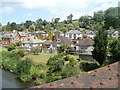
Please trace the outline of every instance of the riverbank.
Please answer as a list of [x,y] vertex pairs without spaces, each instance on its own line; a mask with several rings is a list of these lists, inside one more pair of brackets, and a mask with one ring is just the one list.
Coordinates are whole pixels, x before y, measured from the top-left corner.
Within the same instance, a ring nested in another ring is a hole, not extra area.
[[17,79],[15,74],[7,70],[3,69],[1,69],[2,73],[2,88],[26,88],[35,86],[34,81],[35,80],[32,80],[28,82],[23,82],[19,79]]

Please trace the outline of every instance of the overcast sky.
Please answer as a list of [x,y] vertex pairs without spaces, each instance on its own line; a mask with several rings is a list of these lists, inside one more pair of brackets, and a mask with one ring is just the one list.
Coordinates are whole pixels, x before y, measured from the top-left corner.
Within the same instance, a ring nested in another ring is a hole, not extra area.
[[8,21],[10,22],[14,22],[21,23],[26,21],[27,20],[31,20],[35,21],[40,18],[45,19],[48,21],[51,21],[52,17],[53,18],[59,17],[61,21],[67,19],[66,17],[72,13],[73,15],[73,19],[78,19],[80,16],[85,15],[93,15],[93,12],[100,10],[105,10],[110,7],[117,7],[118,5],[118,1],[120,0],[0,0],[0,17],[1,17],[0,21],[4,26]]

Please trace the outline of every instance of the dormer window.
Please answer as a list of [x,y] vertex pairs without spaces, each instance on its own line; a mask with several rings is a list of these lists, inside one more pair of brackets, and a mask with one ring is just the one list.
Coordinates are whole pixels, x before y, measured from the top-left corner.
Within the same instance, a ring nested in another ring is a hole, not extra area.
[[62,40],[58,39],[57,42],[60,42]]

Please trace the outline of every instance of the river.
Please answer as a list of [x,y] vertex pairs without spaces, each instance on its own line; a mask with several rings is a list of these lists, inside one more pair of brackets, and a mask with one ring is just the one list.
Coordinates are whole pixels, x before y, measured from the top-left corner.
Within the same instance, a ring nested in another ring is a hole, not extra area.
[[2,69],[2,75],[0,73],[0,78],[2,76],[2,88],[26,88],[31,87],[36,85],[32,82],[35,82],[32,80],[29,82],[23,82],[18,79],[14,78],[16,77],[15,74],[12,73],[6,70]]

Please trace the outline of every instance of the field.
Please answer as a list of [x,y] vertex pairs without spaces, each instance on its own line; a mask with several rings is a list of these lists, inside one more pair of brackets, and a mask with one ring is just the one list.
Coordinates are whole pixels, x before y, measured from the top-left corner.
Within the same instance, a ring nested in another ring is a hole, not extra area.
[[[39,53],[39,55],[35,55],[31,54],[27,55],[26,56],[22,58],[22,60],[26,58],[30,58],[34,61],[33,62],[46,64],[49,58],[57,54],[45,53]],[[78,58],[78,56],[68,55],[76,59]]]
[[6,51],[8,50],[0,45],[0,52],[5,51]]
[[39,55],[36,55],[30,54],[22,58],[22,60],[26,58],[31,58],[34,62],[39,63],[47,63],[47,60],[51,57],[57,54],[42,53],[39,53]]

